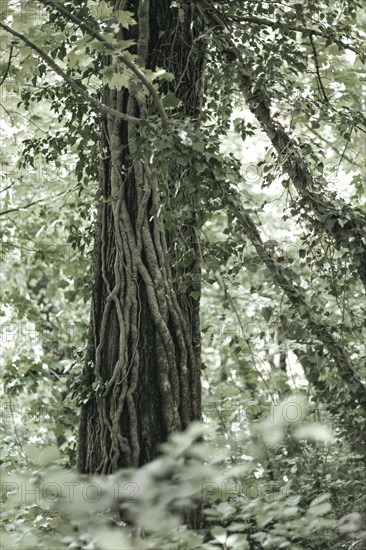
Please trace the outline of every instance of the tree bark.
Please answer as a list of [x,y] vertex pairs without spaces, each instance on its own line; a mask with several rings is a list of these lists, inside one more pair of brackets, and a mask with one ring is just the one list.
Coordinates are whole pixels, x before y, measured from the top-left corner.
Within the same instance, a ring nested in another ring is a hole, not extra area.
[[[162,201],[153,168],[137,148],[138,129],[136,123],[108,115],[104,117],[101,141],[100,185],[95,236],[91,316],[81,393],[86,396],[81,411],[78,454],[78,468],[83,473],[110,473],[122,467],[137,467],[156,458],[159,446],[172,432],[185,429],[190,422],[201,417],[199,295],[201,283],[198,224],[178,225],[169,231],[161,230],[161,220],[156,213]],[[162,68],[174,74],[174,81],[165,83],[162,92],[173,91],[182,102],[182,112],[199,120],[206,46],[200,37],[201,29],[192,7],[183,12],[171,8],[169,0],[141,0],[132,2],[114,2],[114,8],[132,11],[138,23],[128,31],[119,29],[118,38],[135,40],[138,65],[149,69]],[[141,98],[139,84],[131,83],[127,89],[103,89],[104,102],[107,106],[137,118],[142,117],[151,106]],[[185,254],[190,254],[194,260],[188,272],[179,266],[179,259]],[[170,179],[177,174],[166,174],[168,187]],[[184,194],[184,181],[180,193]]]

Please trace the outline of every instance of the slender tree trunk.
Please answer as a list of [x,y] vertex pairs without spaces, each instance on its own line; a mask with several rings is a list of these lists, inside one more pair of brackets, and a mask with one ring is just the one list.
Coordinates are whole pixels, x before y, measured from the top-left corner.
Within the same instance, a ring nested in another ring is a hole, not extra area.
[[[154,214],[161,203],[158,186],[149,162],[136,149],[137,128],[135,124],[109,117],[104,119],[101,141],[100,187],[95,235],[93,297],[83,384],[80,391],[87,396],[81,410],[78,456],[78,468],[83,473],[110,473],[122,467],[137,467],[156,458],[159,445],[171,432],[184,429],[192,420],[201,418],[199,297],[200,287],[200,256],[197,224],[178,226],[168,232],[161,229],[161,220]],[[135,1],[129,2],[115,2],[116,9],[126,9],[135,13],[138,24],[129,30],[118,31],[121,39],[135,39],[139,65],[150,69],[163,68],[175,75],[174,81],[165,84],[165,93],[170,89],[181,99],[184,113],[198,120],[201,106],[205,48],[200,36],[201,30],[192,7],[183,12],[171,8],[168,0]],[[149,106],[138,97],[139,85],[131,84],[128,90],[104,89],[104,101],[109,107],[139,118]],[[188,253],[194,260],[188,273],[179,267],[179,258]],[[173,174],[167,174],[168,186]],[[192,208],[194,218],[194,198]]]

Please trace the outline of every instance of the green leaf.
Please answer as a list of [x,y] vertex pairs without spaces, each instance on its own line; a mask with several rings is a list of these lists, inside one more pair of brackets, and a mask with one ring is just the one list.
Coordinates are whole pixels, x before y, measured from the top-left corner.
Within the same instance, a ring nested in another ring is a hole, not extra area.
[[131,26],[135,25],[136,21],[132,12],[125,10],[117,10],[115,13],[117,17],[118,22],[120,23],[122,27],[127,29]]
[[267,323],[271,319],[273,312],[273,308],[269,306],[265,307],[264,306],[261,310],[261,313]]
[[192,147],[193,150],[197,152],[204,152],[205,148],[205,143],[203,142],[199,142],[193,142]]
[[166,108],[177,108],[181,103],[181,101],[176,97],[174,93],[170,92],[168,92],[164,98],[162,100],[163,106]]
[[119,89],[121,89],[128,86],[129,82],[130,82],[131,76],[128,71],[124,71],[123,73],[114,73],[114,74],[110,81],[110,86]]
[[323,515],[326,514],[332,510],[332,506],[329,502],[325,502],[320,504],[309,507],[307,511],[308,514],[315,516]]
[[112,7],[109,6],[105,0],[100,0],[100,1],[97,6],[96,5],[92,11],[92,12],[97,19],[104,21],[110,20],[113,16],[113,11]]
[[246,536],[242,534],[235,533],[235,534],[230,535],[225,542],[226,548],[230,548],[240,550],[244,550],[249,547],[248,545],[248,541]]
[[222,544],[225,544],[227,537],[227,530],[220,526],[215,526],[211,531],[212,536]]

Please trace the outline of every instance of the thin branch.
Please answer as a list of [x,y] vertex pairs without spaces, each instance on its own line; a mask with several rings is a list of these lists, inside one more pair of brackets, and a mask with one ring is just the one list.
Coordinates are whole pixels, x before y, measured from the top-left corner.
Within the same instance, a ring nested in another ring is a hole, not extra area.
[[10,111],[1,103],[0,102],[0,106],[1,106],[8,116],[11,122],[13,127],[15,126],[13,118],[10,113],[12,112]]
[[353,126],[352,126],[349,132],[348,138],[342,152],[341,157],[339,160],[338,166],[338,170],[341,164],[342,164],[342,160],[343,160],[347,150],[349,143],[351,140],[351,138],[353,130]]
[[0,212],[0,216],[3,216],[10,213],[18,212],[22,210],[24,210],[30,207],[40,203],[44,201],[46,199],[39,199],[41,200],[34,201],[27,204],[19,207],[6,210]]
[[10,69],[14,45],[12,44],[11,43],[10,49],[8,61],[7,65],[4,71],[3,70],[3,75],[0,82],[0,86],[3,84],[7,77]]
[[12,213],[21,211],[29,208],[33,206],[49,200],[50,198],[54,199],[55,197],[59,197],[70,192],[73,189],[69,190],[68,190],[60,192],[56,194],[51,197],[46,197],[26,204],[26,205],[15,208],[7,209],[9,210],[0,211],[0,216],[4,216],[4,215]]
[[11,114],[11,113],[15,114],[24,118],[31,124],[32,124],[40,131],[46,135],[47,135],[47,132],[46,132],[38,125],[33,121],[32,121],[30,117],[28,117],[20,112],[19,111],[11,110],[6,109],[4,105],[0,102],[0,107],[2,107],[8,115],[14,127],[13,117],[12,119]]
[[135,63],[127,57],[121,53],[116,53],[115,50],[115,46],[112,44],[97,31],[78,17],[70,12],[62,5],[51,0],[39,0],[41,3],[51,7],[60,12],[64,17],[73,22],[88,34],[105,45],[107,49],[115,53],[117,57],[123,64],[131,70],[144,85],[150,93],[157,109],[162,122],[162,125],[165,130],[168,128],[169,122],[168,117],[159,95],[153,85]]
[[[214,275],[218,284],[222,287],[224,291],[227,296],[238,323],[245,342],[249,348],[249,352],[251,356],[253,361],[252,363],[253,367],[261,379],[274,404],[274,399],[270,387],[264,377],[262,373],[255,363],[257,358],[263,365],[264,362],[258,355],[254,354],[251,343],[250,338],[245,337],[246,332],[243,324],[242,319],[237,308],[234,300],[230,292],[226,282],[219,271],[215,271]],[[275,391],[276,389],[273,381],[270,373],[269,377],[272,384]]]
[[0,189],[0,193],[3,193],[10,189],[15,183],[15,181],[14,181],[6,187],[2,189],[1,187]]
[[[308,126],[308,130],[314,134],[317,138],[327,144],[327,146],[331,148],[334,152],[340,156],[341,156],[341,153],[333,143],[329,141],[325,138],[318,132],[314,129]],[[343,150],[342,156],[344,160],[345,160],[351,164],[356,166],[360,169],[360,165],[354,160],[352,158],[345,154],[345,150]]]
[[315,44],[314,39],[312,34],[310,34],[310,40],[312,48],[313,53],[317,79],[319,86],[321,92],[323,96],[325,102],[329,104],[329,100],[325,90],[323,84],[320,74],[320,68],[319,63],[318,56]]
[[[310,29],[306,27],[296,25],[287,27],[291,31],[300,32],[306,35],[312,36],[316,36],[321,37],[326,39],[330,39],[336,44],[340,46],[344,49],[350,50],[357,54],[358,54],[358,50],[353,46],[348,44],[342,40],[337,38],[332,34],[312,28]],[[227,19],[236,22],[245,22],[252,23],[256,24],[260,26],[269,26],[273,28],[283,28],[284,26],[281,22],[277,21],[271,21],[270,19],[257,17],[258,16],[245,16],[233,17],[231,16]]]
[[23,42],[38,54],[45,62],[49,66],[69,85],[72,90],[83,97],[87,102],[91,104],[99,110],[101,110],[105,113],[126,121],[137,123],[141,122],[141,119],[127,115],[105,105],[91,96],[69,76],[68,76],[54,60],[40,48],[23,35],[12,29],[2,22],[0,22],[0,28],[2,28],[9,33]]

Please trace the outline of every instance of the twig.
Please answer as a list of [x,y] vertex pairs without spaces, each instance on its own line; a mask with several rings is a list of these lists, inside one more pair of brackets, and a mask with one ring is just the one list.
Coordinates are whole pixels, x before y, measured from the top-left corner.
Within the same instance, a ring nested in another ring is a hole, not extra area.
[[11,116],[11,113],[13,113],[26,119],[29,123],[34,125],[37,129],[46,135],[47,135],[47,132],[46,132],[38,125],[28,117],[22,113],[18,111],[13,110],[9,110],[5,108],[5,106],[1,103],[0,102],[0,107],[2,107],[8,115],[14,126],[13,119]]
[[[23,206],[21,206],[3,211],[0,212],[0,216],[2,216],[11,213],[16,212],[27,209],[37,204],[39,204],[48,200],[49,200],[50,197],[46,197],[35,201],[33,201]],[[66,190],[68,191],[63,191],[52,196],[52,198],[61,196],[71,191],[72,190]]]
[[[295,26],[289,26],[288,30],[302,33],[311,36],[318,36],[327,39],[332,39],[333,42],[345,49],[351,50],[358,55],[358,50],[351,45],[348,44],[342,40],[337,38],[332,34],[315,29],[311,28],[312,29],[306,28],[308,27],[293,25]],[[275,21],[271,21],[270,19],[262,18],[254,16],[245,16],[235,17],[229,16],[228,19],[229,20],[240,22],[246,22],[253,23],[259,25],[269,26],[273,28],[282,28],[285,26],[281,22]]]
[[338,168],[338,170],[340,166],[344,157],[349,144],[351,139],[352,132],[354,127],[352,126],[349,133],[348,138],[344,147],[339,161]]
[[11,44],[10,49],[8,61],[7,65],[4,71],[3,72],[3,76],[0,82],[0,86],[3,84],[6,79],[8,75],[11,64],[13,49],[13,44]]
[[[310,131],[320,140],[326,143],[337,155],[341,156],[341,153],[333,143],[329,141],[313,128],[308,127],[309,131]],[[359,167],[360,169],[360,165],[352,159],[352,158],[345,154],[345,150],[343,150],[342,154],[342,158],[351,164],[353,164]]]
[[310,34],[310,40],[312,48],[313,53],[317,79],[319,86],[321,92],[323,96],[325,102],[329,104],[329,100],[325,90],[323,84],[320,74],[320,70],[317,51],[315,45],[314,39],[312,34]]

